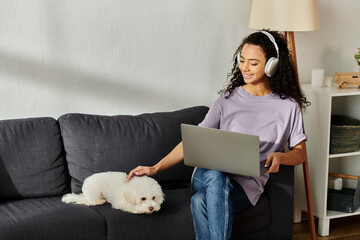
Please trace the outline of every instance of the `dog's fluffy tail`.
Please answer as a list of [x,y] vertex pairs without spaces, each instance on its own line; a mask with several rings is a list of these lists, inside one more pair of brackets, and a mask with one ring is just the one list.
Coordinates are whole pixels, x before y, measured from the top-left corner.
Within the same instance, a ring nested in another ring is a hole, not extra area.
[[62,197],[62,201],[65,203],[74,203],[78,204],[89,205],[89,203],[85,196],[81,193],[81,194],[80,194],[71,193],[67,194]]

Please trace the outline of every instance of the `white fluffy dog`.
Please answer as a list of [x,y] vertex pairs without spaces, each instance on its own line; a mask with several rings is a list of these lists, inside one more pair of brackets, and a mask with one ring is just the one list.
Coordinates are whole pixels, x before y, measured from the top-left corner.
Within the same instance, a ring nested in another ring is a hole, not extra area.
[[130,181],[126,182],[127,174],[122,172],[103,172],[101,173],[97,173],[90,176],[85,179],[82,188],[82,194],[77,194],[71,193],[63,196],[62,201],[66,203],[72,203],[83,204],[88,206],[93,205],[100,205],[109,202],[113,208],[137,214],[141,214],[145,213],[150,214],[155,211],[159,211],[160,207],[164,200],[164,195],[160,185],[158,184],[156,180],[146,176],[140,177],[133,177]]

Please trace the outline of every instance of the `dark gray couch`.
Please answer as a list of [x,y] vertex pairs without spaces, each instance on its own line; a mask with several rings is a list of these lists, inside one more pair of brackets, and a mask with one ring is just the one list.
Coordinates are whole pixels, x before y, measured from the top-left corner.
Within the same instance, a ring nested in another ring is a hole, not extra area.
[[[70,192],[79,192],[84,179],[95,172],[108,171],[120,171],[127,172],[138,165],[152,165],[171,151],[181,141],[180,123],[196,124],[200,123],[209,109],[205,107],[194,107],[173,112],[145,114],[137,116],[101,116],[81,114],[65,114],[57,120],[50,118],[38,118],[7,120],[0,120],[0,239],[127,239],[182,239],[195,239],[191,214],[189,209],[191,196],[190,181],[192,169],[181,164],[155,176],[164,189],[165,200],[160,211],[150,215],[135,215],[112,209],[109,204],[90,207],[79,205],[61,203],[61,195]],[[251,208],[236,216],[233,239],[290,239],[292,231],[293,173],[293,167],[282,166],[280,172],[271,176],[269,183],[257,206]]]

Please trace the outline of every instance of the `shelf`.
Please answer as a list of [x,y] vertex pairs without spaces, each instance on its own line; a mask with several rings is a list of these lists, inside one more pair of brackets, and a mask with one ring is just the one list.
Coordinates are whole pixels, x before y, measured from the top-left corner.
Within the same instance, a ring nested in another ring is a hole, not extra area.
[[326,217],[330,219],[345,217],[357,215],[360,215],[360,207],[358,210],[353,213],[338,212],[338,211],[327,210]]
[[342,89],[337,86],[327,87],[322,87],[318,88],[314,87],[310,84],[302,84],[301,86],[303,90],[310,90],[322,95],[333,96],[333,97],[340,96],[347,96],[360,95],[360,88],[356,87],[350,87],[347,89]]
[[330,153],[329,158],[338,158],[342,157],[355,156],[360,156],[360,150],[359,150],[355,152],[343,153],[335,154],[331,154]]
[[[318,233],[322,236],[329,235],[330,219],[360,215],[360,209],[353,213],[349,213],[327,210],[328,182],[328,172],[340,172],[353,175],[359,174],[360,170],[360,149],[353,152],[334,154],[329,154],[331,127],[331,114],[337,114],[347,116],[360,120],[360,88],[354,87],[350,87],[347,89],[342,89],[337,86],[316,88],[311,86],[311,84],[306,84],[301,86],[305,96],[311,104],[304,112],[304,123],[308,138],[307,146],[307,150],[312,193],[314,208],[314,215],[319,218]],[[306,200],[302,189],[304,188],[303,179],[303,174],[299,171],[295,171],[295,192],[294,204],[297,208],[306,209]],[[352,181],[346,184],[352,185]]]

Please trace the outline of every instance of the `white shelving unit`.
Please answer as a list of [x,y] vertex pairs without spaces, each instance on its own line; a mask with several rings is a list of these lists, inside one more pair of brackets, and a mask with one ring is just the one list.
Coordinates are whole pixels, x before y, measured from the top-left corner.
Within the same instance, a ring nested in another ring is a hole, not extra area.
[[[330,154],[330,122],[332,114],[338,114],[360,119],[360,88],[355,88],[341,89],[336,86],[319,88],[314,88],[309,84],[304,84],[302,89],[306,97],[312,104],[304,111],[304,118],[305,130],[308,137],[307,146],[309,170],[314,212],[314,216],[317,216],[319,220],[318,229],[318,234],[322,236],[329,235],[330,220],[336,218],[352,216],[360,214],[360,209],[353,213],[347,213],[327,210],[328,173],[331,172],[353,175],[360,175],[360,150],[355,152],[336,154]],[[301,166],[295,168],[295,201],[294,220],[298,223],[301,210],[306,211],[307,209],[305,194],[304,179]],[[356,180],[344,180],[344,186],[349,187],[355,187]]]

